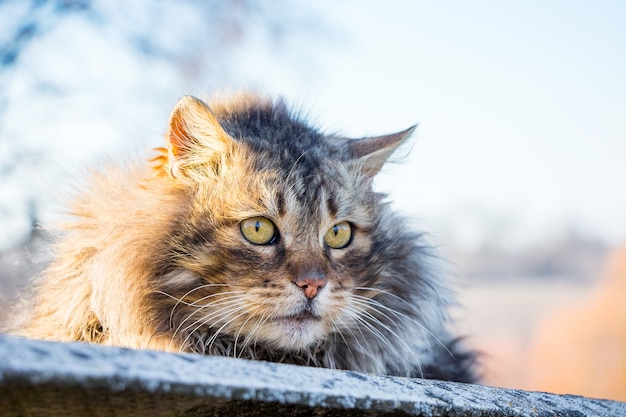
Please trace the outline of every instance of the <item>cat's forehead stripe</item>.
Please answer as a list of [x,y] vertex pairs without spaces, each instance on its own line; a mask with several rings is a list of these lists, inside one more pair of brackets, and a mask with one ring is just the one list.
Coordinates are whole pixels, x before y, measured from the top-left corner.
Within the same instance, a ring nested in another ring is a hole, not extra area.
[[279,216],[283,217],[286,213],[285,200],[284,193],[283,193],[279,191],[277,194],[276,199],[276,203],[278,211]]
[[335,201],[334,197],[330,197],[326,199],[327,208],[330,216],[335,217],[336,216],[338,212],[338,208]]
[[273,168],[281,168],[286,175],[295,170],[301,173],[310,173],[316,170],[325,160],[335,158],[343,159],[346,155],[346,149],[338,142],[331,140],[314,128],[307,125],[295,114],[291,113],[284,104],[268,102],[261,104],[257,102],[247,106],[239,106],[219,114],[220,121],[227,133],[240,142],[248,146],[254,151],[264,154]]

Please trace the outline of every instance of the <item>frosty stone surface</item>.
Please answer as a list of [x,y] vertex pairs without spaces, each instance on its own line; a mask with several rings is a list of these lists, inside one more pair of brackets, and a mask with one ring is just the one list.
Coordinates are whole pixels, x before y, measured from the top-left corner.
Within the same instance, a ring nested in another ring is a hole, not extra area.
[[0,336],[0,415],[5,416],[229,416],[398,416],[403,415],[426,416],[626,416],[626,403],[445,382],[368,375],[359,373],[189,354],[172,354],[75,343],[54,343]]

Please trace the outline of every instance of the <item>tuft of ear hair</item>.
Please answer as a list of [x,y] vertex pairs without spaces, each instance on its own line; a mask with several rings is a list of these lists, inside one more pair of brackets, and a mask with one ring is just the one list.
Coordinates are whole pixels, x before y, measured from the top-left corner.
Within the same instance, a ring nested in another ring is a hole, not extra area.
[[354,158],[360,160],[363,174],[371,177],[377,174],[394,151],[409,138],[416,129],[417,124],[403,131],[386,135],[356,139],[351,139],[347,142],[349,151]]
[[189,170],[199,166],[210,166],[215,172],[219,172],[221,162],[226,155],[232,152],[235,142],[225,131],[208,105],[201,100],[192,96],[186,96],[179,100],[172,113],[170,119],[168,132],[166,136],[167,156],[170,175],[176,178],[190,174]]

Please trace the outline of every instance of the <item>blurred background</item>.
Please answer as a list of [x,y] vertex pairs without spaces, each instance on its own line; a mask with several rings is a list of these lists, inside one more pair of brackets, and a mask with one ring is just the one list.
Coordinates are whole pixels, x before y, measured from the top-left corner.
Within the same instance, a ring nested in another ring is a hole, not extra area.
[[0,0],[0,322],[19,291],[49,261],[49,235],[36,226],[53,222],[63,210],[58,196],[90,166],[106,160],[145,158],[150,148],[161,145],[170,111],[182,95],[210,96],[215,91],[246,89],[283,97],[325,130],[353,137],[394,132],[420,123],[409,157],[387,168],[376,184],[440,250],[457,282],[462,307],[455,312],[458,330],[468,335],[467,342],[483,351],[485,384],[626,400],[626,195],[626,2],[605,0],[590,2],[562,0],[545,1],[359,1],[147,0],[110,1],[98,0]]

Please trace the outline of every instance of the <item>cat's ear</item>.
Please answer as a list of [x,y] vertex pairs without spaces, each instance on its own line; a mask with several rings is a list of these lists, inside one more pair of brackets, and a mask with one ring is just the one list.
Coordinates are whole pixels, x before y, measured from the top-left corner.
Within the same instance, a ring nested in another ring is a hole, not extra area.
[[348,141],[348,147],[350,152],[353,157],[361,162],[362,172],[369,176],[373,176],[377,174],[394,151],[410,137],[417,127],[417,124],[403,131],[387,135],[357,139],[352,139]]
[[170,117],[169,128],[166,138],[170,174],[175,177],[184,176],[185,172],[196,167],[210,165],[215,171],[219,170],[219,164],[225,154],[229,153],[235,145],[234,141],[225,131],[209,107],[200,99],[190,96],[185,96],[177,103]]

